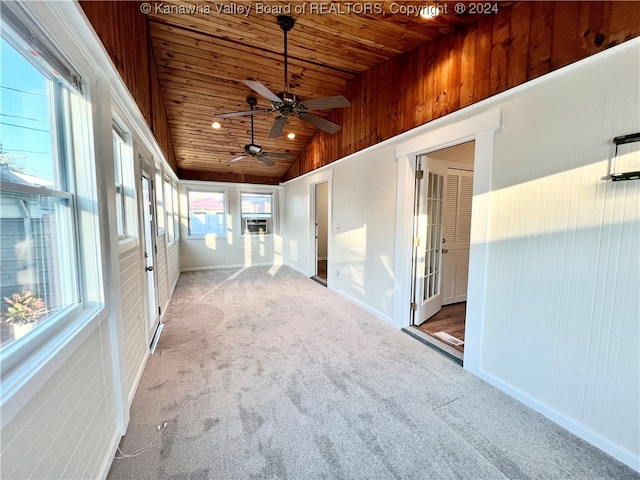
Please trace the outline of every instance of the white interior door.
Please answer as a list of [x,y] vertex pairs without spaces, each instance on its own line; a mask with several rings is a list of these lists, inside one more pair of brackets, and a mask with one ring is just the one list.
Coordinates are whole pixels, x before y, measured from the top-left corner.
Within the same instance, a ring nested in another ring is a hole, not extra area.
[[147,328],[148,343],[151,343],[159,322],[159,315],[157,297],[157,280],[155,268],[156,249],[155,246],[156,237],[155,232],[153,183],[152,178],[147,172],[143,171],[141,179],[143,222],[143,227],[142,231],[144,238],[144,262],[147,297]]
[[442,281],[443,305],[466,301],[467,291],[470,242],[471,214],[473,191],[473,171],[449,168],[446,180],[446,194],[444,207],[443,236]]
[[442,306],[442,293],[441,288],[442,274],[443,208],[444,204],[447,169],[445,165],[427,157],[423,156],[418,158],[417,165],[418,178],[416,192],[416,204],[415,243],[416,247],[414,277],[414,324],[419,325],[439,311]]

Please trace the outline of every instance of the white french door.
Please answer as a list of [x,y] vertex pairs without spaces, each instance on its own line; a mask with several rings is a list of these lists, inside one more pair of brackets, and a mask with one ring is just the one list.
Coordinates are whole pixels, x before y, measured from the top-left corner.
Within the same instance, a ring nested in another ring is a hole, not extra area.
[[414,228],[414,256],[413,325],[419,325],[439,311],[442,306],[442,274],[443,212],[445,193],[445,180],[447,173],[447,167],[426,156],[417,157],[416,171],[415,219]]

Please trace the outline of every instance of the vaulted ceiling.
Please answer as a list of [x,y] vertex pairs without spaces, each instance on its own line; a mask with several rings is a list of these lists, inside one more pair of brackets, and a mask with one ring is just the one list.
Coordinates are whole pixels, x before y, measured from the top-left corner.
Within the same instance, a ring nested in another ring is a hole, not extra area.
[[[314,126],[291,117],[280,138],[267,138],[276,114],[255,114],[255,142],[266,151],[291,154],[292,159],[272,158],[275,165],[267,166],[250,156],[234,164],[229,161],[243,154],[244,146],[251,141],[251,122],[248,116],[220,119],[215,114],[248,110],[247,97],[257,97],[257,109],[269,109],[272,103],[248,87],[242,80],[257,80],[275,94],[284,90],[283,32],[277,24],[277,14],[288,14],[295,19],[295,25],[288,35],[288,54],[289,90],[304,100],[343,94],[351,81],[363,72],[378,64],[478,20],[476,15],[454,13],[452,4],[447,4],[448,12],[433,18],[422,18],[417,8],[426,4],[413,1],[355,2],[211,2],[181,1],[151,2],[148,17],[150,37],[178,166],[180,170],[228,174],[251,175],[281,179],[316,131]],[[215,131],[210,125],[217,120],[222,127]],[[288,139],[287,133],[295,133],[295,140]],[[314,111],[322,117],[327,111]]]

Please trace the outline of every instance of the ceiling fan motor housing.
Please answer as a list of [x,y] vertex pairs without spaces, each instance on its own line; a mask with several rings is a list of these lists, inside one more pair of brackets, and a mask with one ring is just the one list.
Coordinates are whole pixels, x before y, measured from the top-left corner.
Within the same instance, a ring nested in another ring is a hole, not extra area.
[[245,151],[250,154],[255,155],[256,155],[262,152],[262,147],[258,145],[252,143],[252,144],[245,145]]

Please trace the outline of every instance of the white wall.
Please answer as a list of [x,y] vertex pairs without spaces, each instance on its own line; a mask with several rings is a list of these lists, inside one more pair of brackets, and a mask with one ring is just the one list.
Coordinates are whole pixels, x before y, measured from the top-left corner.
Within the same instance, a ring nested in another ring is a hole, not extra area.
[[[219,268],[230,268],[278,264],[282,264],[279,205],[281,188],[276,186],[263,186],[243,184],[193,181],[181,181],[179,186],[180,200],[180,262],[182,271]],[[224,236],[207,235],[189,237],[187,189],[202,191],[225,191],[228,205],[227,228],[228,234]],[[244,235],[241,219],[241,193],[273,193],[273,233],[262,235]]]
[[[175,175],[170,171],[152,134],[78,5],[72,2],[26,2],[26,7],[69,61],[82,73],[92,106],[91,127],[87,129],[93,149],[84,153],[93,160],[92,171],[96,172],[96,204],[86,210],[100,212],[100,239],[82,238],[81,243],[89,242],[91,248],[85,248],[85,256],[91,256],[94,247],[104,276],[94,281],[101,294],[95,301],[104,303],[98,314],[83,323],[74,323],[63,332],[70,339],[57,350],[51,349],[38,357],[47,359],[31,368],[19,391],[12,393],[10,409],[3,394],[2,427],[0,433],[2,478],[54,478],[77,479],[106,477],[120,438],[125,432],[129,417],[128,411],[149,353],[144,317],[144,283],[139,272],[143,271],[142,242],[135,241],[123,246],[118,243],[115,216],[115,190],[111,131],[112,113],[116,112],[135,140],[151,152],[158,165],[175,181]],[[162,234],[159,248],[161,289],[160,300],[166,307],[179,274],[178,244],[166,245]],[[136,162],[136,179],[140,178],[139,166]],[[79,201],[93,202],[88,195]],[[88,177],[87,188],[95,183]],[[26,399],[17,406],[19,398]]]
[[[476,138],[476,146],[471,257],[465,367],[636,469],[640,469],[639,323],[640,259],[640,181],[614,183],[607,179],[613,137],[640,131],[639,65],[640,41],[636,39],[399,136],[285,184],[285,263],[307,273],[305,254],[310,237],[305,229],[309,222],[309,187],[320,175],[333,176],[330,285],[396,326],[409,325],[408,306],[412,195],[411,154],[432,151]],[[497,119],[498,132],[476,124],[487,118]],[[387,234],[396,231],[396,246]]]
[[612,182],[607,178],[614,137],[640,131],[639,49],[637,39],[632,49],[628,44],[588,60],[502,104],[503,130],[496,135],[489,223],[481,369],[493,378],[563,416],[565,421],[576,423],[634,455],[640,454],[639,320],[640,264],[640,181]]

